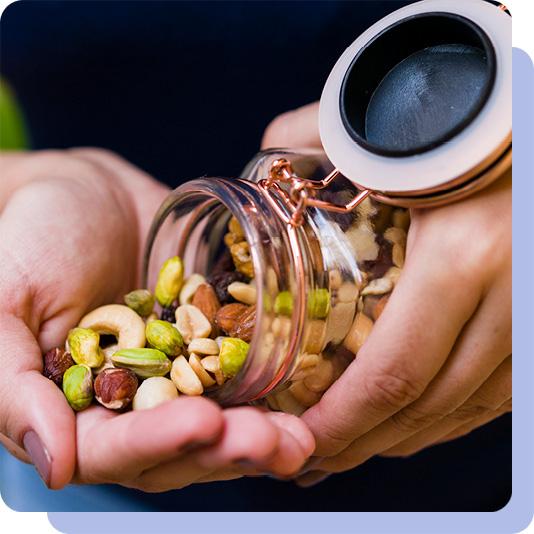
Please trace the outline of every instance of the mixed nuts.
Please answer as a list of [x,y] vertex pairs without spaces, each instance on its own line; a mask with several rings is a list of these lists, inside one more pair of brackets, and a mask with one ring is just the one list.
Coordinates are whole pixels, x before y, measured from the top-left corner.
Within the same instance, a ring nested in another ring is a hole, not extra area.
[[[177,256],[168,259],[160,269],[154,295],[148,289],[137,289],[124,296],[125,305],[114,304],[102,306],[89,313],[69,332],[64,349],[58,347],[44,354],[44,374],[62,388],[68,403],[77,412],[89,407],[94,400],[110,410],[147,409],[176,397],[181,393],[187,395],[200,395],[211,388],[223,385],[225,381],[236,376],[246,360],[255,320],[256,289],[247,274],[253,273],[250,257],[241,252],[247,247],[242,246],[239,253],[234,253],[235,270],[215,274],[209,281],[197,272],[184,279],[183,261]],[[232,219],[229,224],[232,246],[244,243],[244,236],[237,223]],[[116,337],[116,343],[101,347],[103,335]],[[156,302],[162,307],[160,318],[154,311]]]
[[[255,283],[250,247],[237,220],[232,216],[224,239],[227,257],[223,268],[215,269],[208,277],[196,272],[185,278],[183,261],[177,256],[167,259],[161,267],[153,295],[148,289],[138,289],[125,295],[123,304],[104,305],[90,312],[69,332],[64,348],[57,347],[44,354],[44,375],[61,387],[71,407],[78,412],[87,408],[95,401],[110,410],[148,409],[182,395],[200,395],[215,390],[236,377],[246,362],[257,319],[258,288]],[[361,271],[357,281],[336,269],[328,269],[324,287],[318,287],[307,293],[307,316],[301,347],[288,378],[264,400],[270,408],[298,414],[318,402],[322,395],[340,375],[361,348],[384,309],[399,277],[404,263],[409,217],[405,210],[379,207],[370,200],[358,206],[357,218],[351,219],[344,215],[339,223],[340,229],[354,248]],[[266,346],[276,338],[290,338],[295,296],[289,291],[275,289],[263,304],[273,313],[269,334],[261,342]],[[267,287],[279,287],[274,273],[267,272]]]

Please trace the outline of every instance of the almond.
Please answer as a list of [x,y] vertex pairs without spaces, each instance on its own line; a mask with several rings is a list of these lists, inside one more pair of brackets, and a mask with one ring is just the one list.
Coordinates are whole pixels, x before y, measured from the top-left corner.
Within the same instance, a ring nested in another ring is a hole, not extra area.
[[222,307],[216,312],[214,320],[215,324],[225,332],[228,334],[233,331],[240,316],[248,310],[250,306],[240,303],[231,303],[233,304],[228,304]]
[[236,337],[248,343],[251,341],[255,326],[256,322],[256,306],[251,306],[248,310],[241,314],[237,320],[234,327],[229,334],[233,337]]
[[216,328],[215,317],[218,311],[221,307],[221,305],[214,289],[210,284],[201,284],[196,290],[193,296],[191,303],[201,311],[211,324],[213,332],[216,333]]

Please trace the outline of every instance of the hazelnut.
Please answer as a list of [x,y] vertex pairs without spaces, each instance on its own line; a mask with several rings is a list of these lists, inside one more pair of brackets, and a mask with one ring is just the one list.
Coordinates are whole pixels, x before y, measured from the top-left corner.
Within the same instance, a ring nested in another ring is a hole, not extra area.
[[135,374],[128,369],[120,368],[108,368],[101,372],[97,377],[94,384],[95,394],[97,401],[108,409],[119,410],[126,408],[132,401],[137,391],[138,384],[138,380]]
[[44,368],[43,375],[53,381],[58,387],[62,387],[63,377],[64,373],[75,364],[69,352],[67,352],[61,348],[57,347],[48,351],[44,356]]

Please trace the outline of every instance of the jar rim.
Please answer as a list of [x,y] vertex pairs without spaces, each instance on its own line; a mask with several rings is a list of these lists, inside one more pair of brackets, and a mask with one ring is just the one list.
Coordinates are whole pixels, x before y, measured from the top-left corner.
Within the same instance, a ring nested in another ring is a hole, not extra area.
[[[259,217],[268,216],[268,205],[262,206],[263,195],[255,183],[242,179],[233,180],[220,177],[202,177],[184,183],[171,192],[158,211],[151,226],[146,243],[143,268],[143,282],[148,286],[151,253],[158,232],[163,224],[179,204],[198,197],[200,209],[191,211],[190,218],[179,242],[177,254],[184,257],[188,239],[195,224],[215,205],[222,205],[230,214],[235,216],[241,226],[249,244],[255,278],[258,286],[256,308],[257,312],[256,321],[250,343],[249,354],[238,374],[219,388],[206,394],[223,405],[257,400],[274,388],[286,374],[296,353],[300,339],[298,318],[302,312],[300,299],[296,299],[296,305],[291,316],[292,328],[291,338],[296,338],[284,355],[282,364],[267,385],[247,397],[247,392],[254,390],[255,384],[249,379],[260,346],[265,307],[264,292],[258,287],[267,279],[261,239],[258,228],[254,221]],[[292,265],[294,261],[293,254],[288,254]]]

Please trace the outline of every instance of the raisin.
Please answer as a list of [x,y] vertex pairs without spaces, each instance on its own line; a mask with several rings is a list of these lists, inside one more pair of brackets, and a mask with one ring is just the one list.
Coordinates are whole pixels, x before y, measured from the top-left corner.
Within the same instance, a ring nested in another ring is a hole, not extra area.
[[175,313],[177,306],[173,305],[171,306],[162,308],[161,317],[160,315],[161,320],[166,321],[173,323],[175,323]]
[[221,304],[225,304],[236,301],[228,292],[228,286],[235,281],[244,282],[248,279],[241,273],[234,271],[226,271],[224,272],[215,273],[208,277],[208,281],[213,287]]

